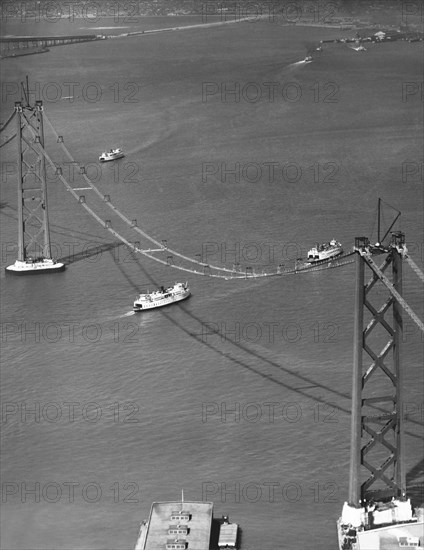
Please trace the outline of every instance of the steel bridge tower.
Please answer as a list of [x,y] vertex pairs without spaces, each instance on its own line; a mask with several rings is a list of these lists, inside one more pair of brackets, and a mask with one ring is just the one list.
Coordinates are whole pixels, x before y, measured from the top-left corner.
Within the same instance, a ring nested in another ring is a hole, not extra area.
[[[406,485],[403,418],[401,348],[403,333],[402,309],[410,316],[424,333],[424,325],[402,297],[402,277],[403,259],[407,261],[424,282],[424,276],[409,256],[405,244],[405,235],[400,232],[393,232],[389,246],[384,246],[379,242],[372,246],[366,237],[355,238],[356,276],[352,401],[349,496],[338,522],[339,550],[368,550],[387,547],[401,543],[419,546],[424,527],[423,518],[424,510],[414,512],[406,493]],[[379,267],[375,262],[375,256],[384,259]]]
[[[354,358],[352,388],[352,411],[349,492],[349,504],[358,507],[365,501],[386,499],[391,497],[404,499],[406,495],[406,486],[404,464],[402,402],[402,371],[400,359],[400,349],[403,328],[401,306],[382,282],[381,275],[391,268],[391,285],[402,296],[402,248],[405,242],[404,236],[401,232],[392,234],[392,241],[387,248],[379,247],[373,250],[373,254],[378,253],[385,258],[379,269],[371,257],[369,241],[366,237],[355,238],[356,262],[356,279],[354,341]],[[365,274],[369,270],[372,276],[365,283]]]
[[17,150],[18,224],[18,258],[14,264],[5,268],[8,272],[18,274],[50,272],[61,271],[65,268],[64,264],[52,260],[48,213],[45,155],[43,154],[44,146],[43,107],[42,101],[36,100],[35,106],[25,105],[20,102],[15,102]]

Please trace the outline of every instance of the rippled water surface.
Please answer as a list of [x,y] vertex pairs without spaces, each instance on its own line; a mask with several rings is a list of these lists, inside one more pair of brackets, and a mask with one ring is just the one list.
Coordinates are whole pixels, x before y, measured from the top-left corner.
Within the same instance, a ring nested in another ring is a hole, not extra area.
[[[185,499],[214,501],[215,514],[227,513],[242,526],[242,549],[309,548],[328,550],[336,547],[335,523],[348,492],[350,398],[353,343],[354,265],[314,273],[259,279],[223,280],[180,272],[141,256],[133,256],[79,206],[51,172],[48,191],[53,248],[68,264],[65,273],[22,279],[1,275],[3,312],[2,393],[4,408],[2,431],[2,479],[8,484],[2,515],[2,547],[9,549],[129,549],[135,546],[140,521],[148,515],[152,501],[177,499],[184,488]],[[128,155],[113,167],[103,165],[95,183],[138,226],[173,249],[219,266],[250,266],[257,272],[291,265],[316,242],[337,238],[348,251],[357,235],[376,236],[375,213],[378,196],[402,211],[401,224],[412,256],[422,269],[423,215],[422,183],[414,174],[403,180],[402,163],[417,161],[422,153],[422,104],[414,97],[402,102],[402,82],[421,80],[421,45],[404,43],[371,46],[365,54],[328,46],[311,64],[295,64],[305,56],[305,43],[340,34],[339,30],[290,28],[259,22],[51,48],[48,53],[0,61],[3,80],[11,85],[3,102],[3,122],[19,97],[15,85],[26,75],[43,96],[46,114],[78,162],[93,167],[103,149],[120,145]],[[422,431],[422,340],[408,316],[402,349],[405,395],[410,413],[406,426],[408,485],[415,491],[420,450],[417,437]],[[192,291],[191,299],[166,309],[131,315],[132,303],[138,291],[186,279]],[[16,176],[6,175],[2,184],[2,268],[14,261],[17,226]],[[405,265],[404,298],[423,316],[422,288],[415,274]],[[66,160],[46,125],[46,145],[57,163]],[[120,222],[106,206],[96,202],[99,214],[118,228]],[[2,150],[3,162],[17,162],[14,140]],[[93,102],[87,84],[94,82],[101,95]],[[85,192],[87,204],[95,204],[90,190]],[[21,35],[39,32],[26,25]],[[390,222],[392,211],[385,207],[385,223]],[[79,186],[80,174],[68,175]],[[3,33],[19,34],[14,26]]]

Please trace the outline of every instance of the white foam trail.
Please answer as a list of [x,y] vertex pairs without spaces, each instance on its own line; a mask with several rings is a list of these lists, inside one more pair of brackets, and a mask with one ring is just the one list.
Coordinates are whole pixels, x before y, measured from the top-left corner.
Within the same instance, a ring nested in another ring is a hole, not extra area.
[[306,59],[296,62],[292,63],[286,66],[287,69],[296,67],[308,64],[312,62],[312,60],[304,60]]
[[165,139],[166,139],[171,136],[174,132],[173,131],[169,131],[167,132],[166,132],[161,135],[154,136],[151,138],[143,142],[142,144],[127,151],[127,155],[131,155],[139,152],[144,150],[157,143],[159,143]]
[[297,62],[293,63],[293,65],[298,65],[307,64],[312,62],[313,61],[309,59],[309,60],[304,59],[302,60],[301,60]]
[[115,316],[105,317],[104,320],[106,322],[115,321],[118,319],[129,317],[135,314],[135,311],[129,311],[125,313],[120,315]]
[[80,29],[101,30],[112,29],[122,29],[131,28],[128,26],[101,26],[99,27],[80,27]]

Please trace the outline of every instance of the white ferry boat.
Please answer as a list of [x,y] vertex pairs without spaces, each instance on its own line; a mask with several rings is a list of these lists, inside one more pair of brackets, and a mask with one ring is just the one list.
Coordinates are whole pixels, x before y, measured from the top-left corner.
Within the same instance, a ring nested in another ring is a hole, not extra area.
[[140,294],[138,299],[135,300],[133,307],[134,311],[139,311],[161,307],[183,300],[189,297],[191,293],[186,283],[175,283],[174,286],[166,289],[163,286],[159,289],[151,293]]
[[121,158],[125,156],[123,152],[120,148],[116,148],[118,149],[112,149],[108,152],[103,152],[99,157],[99,161],[102,162],[106,162],[115,160]]
[[38,258],[34,259],[30,258],[25,259],[27,260],[16,260],[14,264],[6,267],[6,272],[12,273],[17,275],[36,274],[50,272],[59,272],[65,270],[65,264],[64,264],[53,259],[45,258]]
[[319,244],[309,250],[307,259],[309,263],[313,263],[328,260],[337,256],[343,253],[343,249],[341,244],[335,240],[333,238],[330,242]]

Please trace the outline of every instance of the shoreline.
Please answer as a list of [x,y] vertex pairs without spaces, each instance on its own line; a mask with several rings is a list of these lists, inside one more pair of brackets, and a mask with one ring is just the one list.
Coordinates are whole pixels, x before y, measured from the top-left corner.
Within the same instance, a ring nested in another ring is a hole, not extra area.
[[[213,27],[246,22],[254,23],[266,20],[267,15],[257,17],[248,17],[223,21],[217,21],[206,23],[198,23],[190,25],[186,25],[143,30],[110,35],[104,34],[97,34],[86,40],[81,39],[83,35],[65,35],[52,37],[40,36],[23,36],[9,35],[5,36],[0,39],[1,43],[26,42],[40,42],[38,46],[33,47],[32,51],[27,51],[31,48],[10,48],[1,52],[0,59],[4,59],[49,52],[46,45],[53,46],[58,46],[86,42],[96,42],[100,40],[126,38],[137,36],[155,34],[163,32],[172,32],[193,29]],[[291,23],[281,24],[282,27],[297,28],[306,28],[311,27],[350,31],[358,31],[364,27],[365,23],[361,21],[361,25],[341,23],[326,23],[308,22],[304,21],[299,23]],[[371,41],[373,37],[370,36],[360,39],[364,41]],[[409,34],[417,36],[419,33],[416,31],[409,31]],[[374,25],[374,29],[381,28],[381,25]],[[50,41],[57,41],[57,43],[46,44]],[[164,17],[162,16],[143,16],[146,17]],[[99,31],[103,27],[98,27]],[[398,40],[395,38],[390,41]],[[423,40],[422,36],[419,40]],[[349,41],[352,39],[345,39]]]
[[[103,38],[113,38],[138,35],[181,30],[196,28],[210,28],[208,27],[247,22],[257,22],[262,21],[268,17],[264,16],[257,18],[248,17],[235,20],[208,22],[210,23],[198,23],[194,24],[169,27],[165,27],[157,29],[150,29],[110,35],[97,35],[98,39]],[[364,27],[362,23],[360,26],[337,23],[316,23],[307,21],[294,24],[288,23],[279,25],[283,27],[295,28],[312,27],[333,29],[346,30],[356,30]],[[0,40],[6,42],[13,39],[32,40],[42,39],[44,36],[32,35],[15,35],[9,34],[1,36]],[[64,35],[58,35],[54,37],[48,37],[50,40],[54,38],[60,40]],[[109,29],[112,27],[104,27],[98,26],[96,30]],[[73,36],[76,38],[82,35],[66,35],[67,36]],[[118,28],[130,28],[129,25],[125,27],[115,27]],[[145,16],[149,18],[154,16]]]
[[[97,34],[95,38],[85,41],[95,42],[99,40],[126,38],[137,36],[155,34],[163,32],[172,32],[200,28],[209,28],[213,27],[239,23],[249,22],[253,23],[265,20],[268,16],[264,15],[259,17],[248,17],[223,21],[215,21],[207,23],[198,23],[190,25],[186,25],[143,30],[110,35],[106,34]],[[18,57],[25,55],[31,55],[39,53],[46,53],[46,45],[43,46],[43,42],[54,40],[59,42],[55,44],[49,44],[49,46],[56,46],[67,45],[75,43],[82,43],[81,35],[66,35],[68,40],[71,36],[75,38],[74,42],[65,41],[65,35],[52,37],[40,36],[25,36],[7,35],[0,39],[1,43],[24,42],[41,42],[39,49],[28,51],[29,48],[20,48],[3,50],[0,55],[0,59],[4,59]],[[319,24],[318,23],[313,25],[324,28],[342,29],[339,25],[332,25],[323,23]],[[295,27],[310,26],[310,24],[300,25],[288,25],[290,28]],[[97,30],[101,30],[100,26]],[[62,39],[64,42],[60,43]]]

